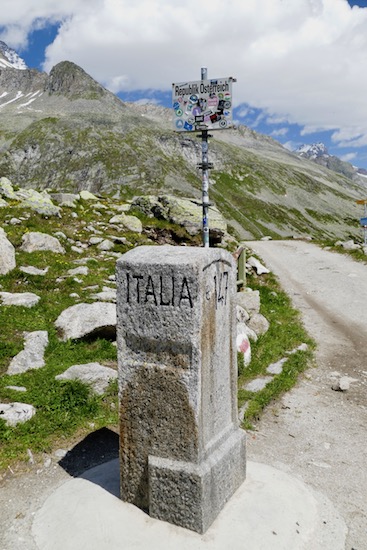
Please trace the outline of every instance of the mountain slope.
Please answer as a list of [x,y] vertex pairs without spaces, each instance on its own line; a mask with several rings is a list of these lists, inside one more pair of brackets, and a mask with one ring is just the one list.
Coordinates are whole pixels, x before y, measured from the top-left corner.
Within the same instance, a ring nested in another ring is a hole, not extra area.
[[[145,193],[172,193],[201,198],[201,174],[196,165],[201,159],[201,144],[194,134],[178,134],[171,130],[171,111],[158,106],[145,106],[124,103],[97,83],[78,66],[68,61],[55,66],[49,75],[30,69],[0,68],[0,176],[7,176],[16,184],[42,189],[47,188],[75,191],[82,189],[128,197]],[[358,234],[358,210],[354,201],[365,193],[359,184],[290,153],[274,140],[242,126],[235,130],[214,132],[209,147],[209,160],[215,164],[211,174],[210,196],[242,237],[285,236],[296,234],[341,238]]]

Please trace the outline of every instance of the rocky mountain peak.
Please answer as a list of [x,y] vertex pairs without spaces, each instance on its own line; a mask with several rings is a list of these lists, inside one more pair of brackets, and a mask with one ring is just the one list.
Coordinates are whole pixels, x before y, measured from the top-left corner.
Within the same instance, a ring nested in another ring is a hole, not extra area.
[[0,40],[0,68],[8,67],[22,70],[26,70],[27,66],[23,59],[12,49],[8,47],[6,43]]
[[325,156],[329,156],[328,149],[323,143],[319,142],[314,144],[303,144],[294,151],[296,154],[309,159],[314,160],[321,157]]
[[82,97],[86,99],[97,99],[103,97],[107,91],[91,77],[79,66],[69,61],[62,61],[55,66],[51,71],[48,79],[47,90],[50,94],[58,94],[63,95],[71,99]]

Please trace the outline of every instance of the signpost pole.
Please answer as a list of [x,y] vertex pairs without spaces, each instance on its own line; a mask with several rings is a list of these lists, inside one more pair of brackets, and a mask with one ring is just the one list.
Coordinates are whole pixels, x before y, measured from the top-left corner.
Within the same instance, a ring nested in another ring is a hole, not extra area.
[[[202,231],[203,245],[205,248],[209,248],[209,218],[208,214],[209,208],[209,174],[208,167],[209,169],[208,156],[208,130],[201,130],[202,148],[202,161],[201,165],[202,171],[202,198],[203,220],[203,229]],[[201,80],[207,80],[207,68],[201,68]]]

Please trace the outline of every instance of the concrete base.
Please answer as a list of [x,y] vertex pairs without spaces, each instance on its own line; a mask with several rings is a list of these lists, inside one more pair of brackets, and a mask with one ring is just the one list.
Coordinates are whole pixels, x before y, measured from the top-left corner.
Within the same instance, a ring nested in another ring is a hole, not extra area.
[[115,460],[87,471],[83,477],[71,480],[58,487],[35,514],[32,530],[32,534],[38,550],[72,550],[79,549],[98,550],[220,550],[229,548],[235,550],[344,550],[347,529],[342,518],[325,497],[312,491],[302,482],[283,472],[262,464],[247,462],[247,479],[236,492],[204,535],[199,534],[152,518],[133,505],[123,502],[115,496],[119,494],[119,461]]
[[198,464],[170,460],[157,457],[149,457],[149,515],[154,518],[162,520],[201,533],[205,533],[228,500],[243,482],[246,475],[246,436],[243,430],[237,429],[205,460]]

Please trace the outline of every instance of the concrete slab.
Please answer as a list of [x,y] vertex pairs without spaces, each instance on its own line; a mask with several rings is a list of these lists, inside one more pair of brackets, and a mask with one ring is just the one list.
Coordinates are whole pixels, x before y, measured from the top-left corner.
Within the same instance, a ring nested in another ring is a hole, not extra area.
[[74,478],[57,488],[36,513],[32,528],[32,534],[39,550],[157,550],[238,550],[344,550],[347,529],[342,518],[325,497],[312,491],[300,480],[264,464],[248,462],[247,479],[229,501],[207,532],[203,535],[151,518],[138,508],[119,499],[119,465],[117,459],[87,471],[80,478]]

